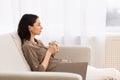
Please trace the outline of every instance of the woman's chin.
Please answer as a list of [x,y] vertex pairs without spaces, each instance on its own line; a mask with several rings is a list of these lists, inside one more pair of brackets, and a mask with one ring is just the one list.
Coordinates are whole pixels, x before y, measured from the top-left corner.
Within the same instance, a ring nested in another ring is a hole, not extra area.
[[42,33],[40,32],[36,35],[40,35]]

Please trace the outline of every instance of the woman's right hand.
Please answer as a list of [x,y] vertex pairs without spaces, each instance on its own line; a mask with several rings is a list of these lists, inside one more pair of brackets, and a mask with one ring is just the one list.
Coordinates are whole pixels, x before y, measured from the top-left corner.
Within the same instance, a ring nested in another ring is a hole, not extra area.
[[51,54],[52,55],[56,54],[58,52],[58,48],[57,47],[55,44],[49,44],[48,50]]

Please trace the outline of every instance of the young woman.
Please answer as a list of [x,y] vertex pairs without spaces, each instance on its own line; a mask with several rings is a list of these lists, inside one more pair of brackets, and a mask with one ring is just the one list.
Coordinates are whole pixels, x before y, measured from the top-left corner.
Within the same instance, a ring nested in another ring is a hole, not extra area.
[[36,35],[40,35],[42,31],[43,28],[41,24],[40,20],[38,16],[33,14],[27,14],[23,15],[19,23],[18,27],[18,31],[17,31],[22,43],[22,49],[25,57],[32,71],[49,71],[53,69],[58,63],[63,62],[64,61],[54,58],[54,56],[58,51],[58,46],[56,42],[54,41],[49,43],[49,47],[47,48],[45,47],[41,41],[36,39],[35,36]]

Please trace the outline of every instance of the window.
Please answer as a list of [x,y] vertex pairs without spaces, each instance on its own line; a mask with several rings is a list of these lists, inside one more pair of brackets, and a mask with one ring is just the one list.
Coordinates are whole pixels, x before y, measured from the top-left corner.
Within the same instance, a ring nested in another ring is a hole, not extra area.
[[106,31],[112,33],[110,32],[115,33],[120,33],[120,0],[107,0],[107,7],[106,20]]

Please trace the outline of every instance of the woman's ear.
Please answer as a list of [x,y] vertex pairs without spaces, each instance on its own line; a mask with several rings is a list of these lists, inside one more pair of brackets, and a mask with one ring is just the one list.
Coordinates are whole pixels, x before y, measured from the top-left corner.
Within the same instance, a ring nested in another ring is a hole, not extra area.
[[32,28],[33,27],[29,25],[28,28],[28,29],[31,33]]

